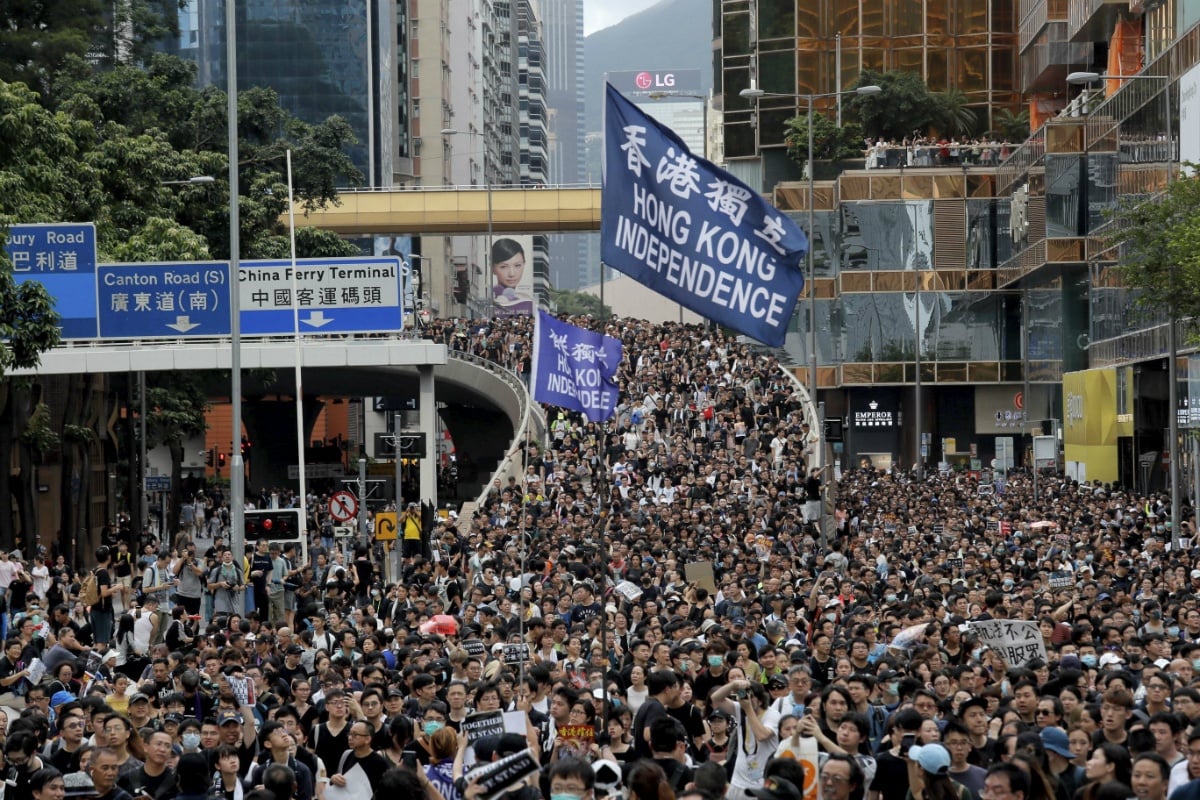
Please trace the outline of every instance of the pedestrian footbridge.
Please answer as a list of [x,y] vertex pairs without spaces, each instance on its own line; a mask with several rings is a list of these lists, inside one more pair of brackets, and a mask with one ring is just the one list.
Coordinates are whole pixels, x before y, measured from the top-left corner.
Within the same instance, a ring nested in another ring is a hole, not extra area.
[[295,222],[298,227],[314,227],[332,231],[344,236],[426,234],[458,234],[481,233],[490,230],[494,233],[543,233],[600,230],[600,188],[592,185],[572,185],[538,187],[426,187],[407,189],[339,190],[338,204],[307,213],[298,205],[295,210]]

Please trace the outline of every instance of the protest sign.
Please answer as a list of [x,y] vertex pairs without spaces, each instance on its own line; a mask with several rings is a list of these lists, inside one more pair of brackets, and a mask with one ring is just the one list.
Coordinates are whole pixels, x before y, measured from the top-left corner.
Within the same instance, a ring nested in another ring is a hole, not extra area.
[[717,591],[716,587],[713,564],[709,561],[685,563],[685,578],[688,583],[700,588],[706,589],[711,595],[715,595]]
[[1033,621],[1017,620],[984,620],[970,623],[971,629],[979,638],[982,644],[1000,653],[1010,668],[1021,667],[1034,658],[1046,659],[1047,655],[1042,637],[1037,623]]
[[519,665],[530,660],[530,653],[528,644],[522,643],[516,644],[505,644],[503,647],[502,662],[507,665]]
[[636,584],[630,581],[625,580],[616,584],[615,591],[630,602],[636,602],[642,596],[643,592],[641,588]]
[[957,570],[962,569],[964,561],[962,558],[949,558],[944,561],[945,566],[953,570]]
[[557,727],[557,738],[568,741],[587,743],[589,744],[595,740],[595,727],[592,725],[570,725]]
[[531,750],[526,749],[474,769],[466,776],[468,783],[477,782],[482,789],[483,798],[492,798],[528,776],[538,771],[538,762]]
[[622,356],[622,343],[617,339],[560,321],[540,309],[536,315],[532,369],[532,386],[534,398],[538,401],[583,413],[591,422],[601,422],[613,416],[619,397],[619,389],[614,377]]
[[1075,582],[1075,578],[1074,574],[1068,571],[1056,571],[1049,574],[1048,586],[1053,589],[1066,588],[1074,587]]
[[605,111],[605,159],[602,190],[601,261],[683,306],[769,345],[781,346],[805,280],[800,265],[809,247],[805,235],[795,223],[740,180],[701,157],[692,154],[676,134],[650,117],[608,84]]
[[468,715],[461,724],[461,733],[467,737],[467,741],[472,744],[484,736],[504,734],[505,730],[504,714],[500,710],[490,712],[480,712]]
[[468,655],[475,656],[484,655],[486,652],[486,646],[481,640],[473,639],[462,642],[462,646]]

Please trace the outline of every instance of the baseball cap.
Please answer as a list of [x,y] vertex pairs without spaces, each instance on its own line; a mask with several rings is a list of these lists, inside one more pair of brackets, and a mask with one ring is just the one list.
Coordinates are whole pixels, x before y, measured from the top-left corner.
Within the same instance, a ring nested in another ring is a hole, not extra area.
[[77,699],[75,695],[67,691],[58,691],[51,697],[50,706],[54,708]]
[[1074,759],[1075,755],[1069,748],[1069,741],[1067,733],[1061,729],[1056,727],[1050,726],[1042,729],[1040,733],[1041,739],[1045,750],[1055,753],[1067,759]]
[[243,719],[242,715],[235,711],[228,710],[220,713],[218,717],[218,724],[222,726],[228,723],[233,722],[242,723]]
[[988,705],[987,699],[981,696],[975,695],[963,701],[959,704],[958,713],[960,720],[967,710],[972,707],[978,707],[982,709],[986,712]]
[[802,800],[802,794],[795,784],[783,778],[773,776],[764,780],[762,787],[753,788],[746,790],[750,795],[761,800]]
[[1101,669],[1115,665],[1122,665],[1125,663],[1123,658],[1119,654],[1112,652],[1107,652],[1102,654],[1099,660],[1099,666]]
[[131,705],[138,702],[149,702],[150,700],[149,696],[142,692],[135,692],[129,699],[128,704]]
[[918,763],[925,772],[936,775],[941,774],[948,774],[951,761],[948,751],[940,744],[933,743],[921,746],[914,746],[909,750],[908,757]]
[[300,645],[296,644],[292,644],[285,651],[287,655],[303,655],[303,649]]
[[770,690],[779,689],[788,687],[788,679],[784,675],[776,674],[770,678],[767,685]]

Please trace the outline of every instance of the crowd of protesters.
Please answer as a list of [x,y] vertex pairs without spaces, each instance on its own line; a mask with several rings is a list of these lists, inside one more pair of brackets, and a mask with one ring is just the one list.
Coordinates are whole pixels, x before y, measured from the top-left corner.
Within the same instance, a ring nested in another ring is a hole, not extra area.
[[[472,517],[450,515],[422,530],[420,515],[405,513],[402,576],[389,584],[365,542],[346,554],[329,537],[320,496],[306,499],[314,534],[309,561],[265,541],[250,543],[243,558],[225,548],[221,523],[198,524],[196,509],[170,542],[114,542],[96,552],[98,567],[79,576],[34,554],[0,554],[0,579],[11,621],[0,666],[5,795],[23,798],[334,800],[423,796],[427,800],[622,798],[712,800],[845,800],[1155,800],[1200,798],[1200,576],[1190,520],[1173,532],[1164,498],[1044,476],[1038,492],[1024,475],[1012,472],[1000,490],[981,494],[976,477],[957,472],[919,477],[905,470],[810,470],[820,440],[806,423],[794,382],[771,356],[706,327],[576,318],[623,340],[620,407],[607,424],[551,408],[548,440],[516,448],[522,478],[496,482]],[[522,373],[529,372],[529,319],[434,322],[425,335]],[[1008,619],[1037,623],[1047,657],[1012,665],[982,643],[971,623]],[[542,768],[505,788],[484,787],[486,765],[529,749]],[[503,712],[504,731],[469,739],[472,715]],[[202,518],[228,519],[219,499],[206,498]],[[270,503],[296,502],[282,491]]]

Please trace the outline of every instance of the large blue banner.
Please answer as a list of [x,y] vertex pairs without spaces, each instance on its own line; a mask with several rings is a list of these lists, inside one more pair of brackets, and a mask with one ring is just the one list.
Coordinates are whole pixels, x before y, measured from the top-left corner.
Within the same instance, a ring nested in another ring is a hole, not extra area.
[[608,84],[605,114],[605,164],[602,194],[601,261],[702,315],[772,346],[780,346],[805,281],[800,266],[809,242],[798,226],[735,177],[691,153],[676,134],[649,117]]
[[536,401],[581,412],[592,422],[604,421],[613,416],[618,400],[618,387],[613,378],[622,357],[622,346],[619,340],[560,321],[544,311],[538,310],[535,325],[535,340],[533,356],[533,394]]

